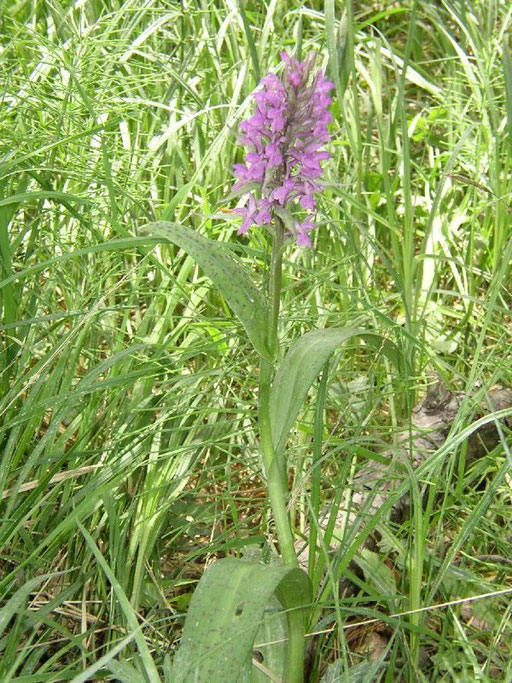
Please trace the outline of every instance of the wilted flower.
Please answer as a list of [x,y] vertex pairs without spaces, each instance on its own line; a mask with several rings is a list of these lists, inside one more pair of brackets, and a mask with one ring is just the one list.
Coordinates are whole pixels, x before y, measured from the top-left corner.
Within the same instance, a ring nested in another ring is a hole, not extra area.
[[[232,189],[248,195],[247,205],[234,211],[244,218],[238,233],[245,233],[253,223],[259,225],[269,224],[275,215],[288,219],[285,224],[292,227],[299,246],[311,246],[309,233],[315,226],[313,219],[316,208],[315,193],[322,189],[317,179],[323,174],[320,162],[330,157],[329,153],[320,149],[330,138],[327,127],[332,118],[328,108],[332,101],[329,94],[334,85],[326,80],[322,71],[318,71],[310,78],[315,58],[314,53],[310,53],[302,63],[283,52],[280,56],[285,63],[285,71],[282,78],[270,72],[259,84],[263,87],[254,93],[256,112],[252,117],[241,123],[242,134],[239,141],[249,150],[243,164],[234,164],[234,174],[239,178]],[[306,213],[300,221],[293,217],[289,209],[300,206]]]

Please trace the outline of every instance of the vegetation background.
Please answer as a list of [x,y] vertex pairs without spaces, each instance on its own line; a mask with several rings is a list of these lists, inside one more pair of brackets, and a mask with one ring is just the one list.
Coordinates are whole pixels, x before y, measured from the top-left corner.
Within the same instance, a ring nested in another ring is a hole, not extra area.
[[[0,323],[0,592],[0,672],[2,681],[154,680],[168,671],[194,584],[214,558],[273,546],[254,424],[257,359],[227,306],[187,255],[136,233],[139,227],[157,218],[178,221],[228,245],[262,283],[267,255],[263,232],[237,239],[233,222],[211,217],[229,204],[238,120],[247,116],[258,78],[278,65],[280,51],[314,50],[336,84],[332,145],[321,206],[322,221],[312,250],[290,248],[286,253],[282,335],[285,344],[311,328],[366,323],[399,342],[412,370],[406,379],[363,345],[348,347],[332,362],[328,386],[320,487],[322,507],[339,506],[355,474],[378,453],[395,447],[432,368],[437,368],[451,388],[475,394],[477,401],[496,383],[512,385],[511,340],[512,59],[510,55],[511,4],[506,0],[456,0],[389,2],[182,0],[5,0],[1,4]],[[466,473],[457,468],[461,433],[475,418],[465,402],[450,432],[445,458],[434,462],[429,478],[432,505],[398,528],[382,520],[385,547],[371,555],[356,597],[339,601],[335,561],[318,592],[315,631],[321,630],[312,679],[334,680],[512,681],[511,570],[484,557],[512,558],[510,451],[506,441]],[[315,393],[293,442],[293,503],[298,530],[307,537]],[[342,552],[357,552],[357,525],[346,532]],[[467,597],[494,594],[469,603]]]

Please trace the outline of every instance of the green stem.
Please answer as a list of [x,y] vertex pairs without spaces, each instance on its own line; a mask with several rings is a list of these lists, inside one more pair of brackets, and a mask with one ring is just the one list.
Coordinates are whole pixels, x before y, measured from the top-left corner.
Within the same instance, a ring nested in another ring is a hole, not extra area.
[[270,392],[270,383],[272,375],[272,364],[262,359],[262,365],[260,373],[260,388],[259,427],[264,467],[267,480],[268,493],[284,564],[291,567],[297,567],[298,563],[295,551],[292,531],[287,509],[287,496],[285,492],[285,482],[283,482],[282,471],[276,458],[272,437],[269,404]]
[[[266,476],[270,502],[282,555],[286,566],[297,567],[298,563],[294,547],[293,536],[287,509],[288,488],[284,469],[280,464],[274,446],[271,427],[270,398],[271,384],[275,363],[262,359],[260,370],[259,401],[259,427],[264,467]],[[278,328],[282,282],[282,249],[284,237],[284,227],[281,221],[277,220],[275,228],[269,276],[268,345],[274,359],[277,357],[279,348],[278,333]]]
[[[288,499],[288,488],[285,468],[280,463],[274,447],[271,425],[270,400],[271,383],[275,364],[262,358],[260,372],[259,397],[259,428],[265,473],[267,481],[268,493],[274,522],[284,564],[290,567],[299,567],[294,545],[294,538],[287,507]],[[278,354],[279,345],[278,338],[278,327],[282,281],[282,251],[284,236],[284,226],[278,219],[275,229],[270,268],[269,287],[268,344],[274,359]],[[304,658],[304,635],[305,621],[302,612],[287,612],[288,634],[286,681],[290,683],[302,683]]]

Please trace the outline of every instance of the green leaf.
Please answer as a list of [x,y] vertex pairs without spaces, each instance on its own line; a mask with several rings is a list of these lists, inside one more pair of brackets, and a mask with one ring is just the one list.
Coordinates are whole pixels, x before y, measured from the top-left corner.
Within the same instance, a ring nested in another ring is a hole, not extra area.
[[274,445],[277,453],[282,452],[290,430],[306,398],[308,391],[327,360],[337,347],[350,339],[360,338],[383,353],[402,371],[404,361],[397,346],[392,342],[375,333],[363,329],[353,328],[327,328],[306,333],[291,347],[278,369],[271,389],[270,404]]
[[[10,201],[13,197],[4,198],[8,188],[8,179],[0,179],[0,277],[11,276],[14,272],[11,260],[11,254],[12,248],[10,242],[9,228],[12,220],[19,206],[20,201]],[[4,368],[9,368],[16,355],[18,344],[12,340],[18,336],[15,325],[18,320],[18,301],[19,295],[13,282],[6,287],[0,302],[0,323],[3,319],[6,326],[13,325],[12,337],[6,336],[3,345],[3,357],[1,363]],[[14,197],[21,197],[29,182],[29,175],[22,175],[18,185],[19,192]],[[5,390],[10,372],[4,372],[2,378]]]
[[254,78],[255,84],[258,84],[260,80],[260,68],[257,50],[251,25],[246,15],[244,5],[241,1],[238,4],[238,10],[240,14],[245,33],[253,67]]
[[264,299],[244,269],[236,263],[233,257],[220,243],[207,239],[193,230],[181,225],[164,221],[147,224],[140,230],[153,237],[160,237],[167,241],[171,242],[189,254],[203,270],[224,297],[244,327],[250,340],[257,351],[268,360],[272,360],[271,354],[267,347],[266,340],[266,311]]
[[228,558],[216,562],[205,572],[194,593],[185,622],[181,644],[174,661],[174,682],[179,683],[189,683],[201,681],[236,681],[246,676],[251,667],[252,653],[256,635],[264,619],[265,608],[274,592],[286,610],[298,610],[311,604],[311,584],[306,573],[297,568],[267,565]]
[[[247,680],[251,683],[269,683],[269,678],[265,671],[270,670],[278,680],[283,680],[285,675],[286,659],[287,624],[286,616],[275,593],[267,603],[265,613],[260,627],[257,632],[255,640],[255,648],[253,652],[253,662],[252,671],[248,672]],[[255,656],[258,656],[258,664],[254,663]],[[259,648],[258,644],[265,644]]]
[[99,671],[107,669],[113,673],[119,683],[146,683],[142,674],[125,662],[115,660],[114,658],[135,638],[135,634],[141,630],[138,626],[137,631],[133,631],[124,638],[116,643],[114,647],[85,670],[74,676],[73,683],[86,683],[93,680],[93,675]]
[[506,42],[503,43],[503,58],[504,80],[505,88],[506,122],[506,128],[508,135],[508,142],[511,149],[512,149],[512,57]]
[[398,596],[399,593],[397,588],[395,576],[391,568],[387,566],[380,554],[369,550],[368,548],[362,548],[359,552],[355,559],[356,564],[364,571],[365,578],[369,585],[374,587],[377,592],[382,596],[386,596],[389,600],[391,596]]
[[[272,672],[276,679],[283,680],[285,676],[288,632],[287,618],[275,591],[265,606],[265,610],[262,621],[256,635],[253,651],[252,666],[248,666],[245,676],[240,677],[238,683],[269,683],[268,671]],[[259,542],[256,541],[245,549],[242,561],[277,566],[281,566],[281,562],[277,555],[265,553],[262,549],[267,539]]]
[[26,601],[30,595],[40,584],[49,579],[67,573],[66,571],[63,572],[55,572],[37,576],[29,580],[15,592],[0,610],[0,636],[4,633],[5,629],[12,617],[23,613]]
[[21,203],[25,201],[40,200],[44,199],[48,200],[65,201],[72,201],[77,203],[90,205],[94,202],[90,199],[84,198],[62,192],[48,191],[35,191],[33,192],[25,192],[5,197],[0,199],[0,207],[12,205],[18,206]]
[[382,657],[375,661],[362,662],[352,667],[350,667],[347,671],[344,660],[338,660],[329,665],[322,678],[320,683],[333,683],[342,681],[345,683],[372,683],[378,679],[379,670],[382,666]]
[[143,634],[140,629],[138,618],[133,609],[122,587],[113,571],[106,561],[91,535],[77,519],[77,524],[86,542],[93,554],[96,560],[108,579],[111,585],[120,607],[124,614],[128,625],[132,632],[137,645],[146,674],[145,679],[151,681],[151,683],[160,683],[160,679],[158,672]]

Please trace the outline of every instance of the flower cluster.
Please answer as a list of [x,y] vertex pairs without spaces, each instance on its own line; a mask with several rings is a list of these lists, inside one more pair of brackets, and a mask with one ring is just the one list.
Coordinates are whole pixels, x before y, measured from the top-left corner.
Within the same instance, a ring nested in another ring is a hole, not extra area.
[[[241,123],[242,134],[239,141],[249,150],[243,164],[235,164],[234,173],[238,180],[232,189],[248,196],[247,204],[234,211],[244,218],[238,233],[245,233],[252,224],[262,225],[269,224],[275,215],[290,217],[284,224],[292,226],[299,246],[312,246],[308,233],[315,227],[313,219],[316,208],[315,193],[322,190],[318,180],[322,173],[320,162],[330,157],[329,153],[320,149],[330,138],[327,125],[332,119],[328,108],[332,101],[329,94],[334,86],[320,70],[310,79],[315,58],[314,53],[310,53],[302,63],[284,53],[280,55],[285,64],[285,70],[282,78],[270,72],[259,84],[263,87],[255,92],[256,111],[252,117]],[[296,220],[290,211],[291,206],[303,208],[302,220]]]

